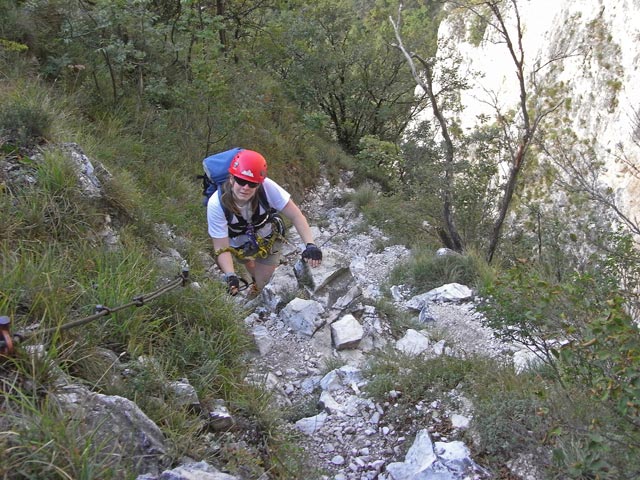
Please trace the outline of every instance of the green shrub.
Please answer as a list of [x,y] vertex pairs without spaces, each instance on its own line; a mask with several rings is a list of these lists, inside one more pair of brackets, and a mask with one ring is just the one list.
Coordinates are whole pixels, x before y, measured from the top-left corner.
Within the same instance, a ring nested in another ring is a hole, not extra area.
[[51,114],[45,110],[37,101],[29,99],[18,98],[5,100],[0,104],[0,137],[4,137],[8,143],[18,146],[30,146],[39,142],[48,136],[52,118]]
[[607,404],[622,417],[636,424],[640,424],[640,332],[636,323],[624,309],[622,299],[618,298],[609,301],[609,309],[587,323],[581,335],[582,342],[578,341],[570,342],[559,349],[558,355],[566,376],[572,381],[587,386],[596,397]]
[[445,356],[430,358],[421,355],[413,356],[406,355],[393,350],[389,350],[381,353],[373,359],[366,369],[366,376],[370,379],[367,389],[370,393],[380,399],[385,398],[385,394],[391,390],[402,391],[402,402],[410,405],[422,400],[429,401],[440,398],[442,393],[450,390],[469,379],[480,360],[476,359],[462,359]]
[[[533,373],[518,375],[508,366],[499,366],[494,364],[492,369],[486,369],[475,378],[473,390],[474,415],[473,426],[479,435],[478,449],[493,462],[500,464],[516,457],[518,453],[536,451],[537,447],[543,444],[545,438],[552,425],[551,419],[541,413],[548,411],[545,384],[540,376]],[[539,458],[540,465],[545,465],[545,458]]]
[[365,181],[370,180],[381,185],[384,191],[397,191],[400,187],[400,178],[404,162],[397,147],[394,143],[380,140],[373,136],[366,136],[361,139],[359,144],[360,150],[356,157],[355,169],[356,179],[361,178]]
[[[629,313],[637,311],[638,303],[635,287],[638,283],[637,252],[623,237],[610,251],[587,271],[564,276],[562,281],[548,277],[546,267],[523,264],[497,276],[495,283],[485,289],[487,322],[500,337],[525,344],[538,352],[547,365],[546,371],[550,373],[542,388],[533,386],[516,394],[505,388],[492,388],[477,418],[489,429],[500,425],[497,418],[517,415],[499,411],[498,399],[507,408],[520,408],[509,404],[520,398],[530,413],[535,409],[537,418],[527,416],[528,428],[541,443],[544,438],[554,456],[545,466],[551,478],[594,479],[636,478],[640,467],[638,463],[640,410],[640,335],[637,324]],[[519,447],[522,439],[514,438],[510,448],[506,438],[519,430],[514,426],[504,425],[504,452],[498,446],[486,447],[502,456],[514,445]],[[484,418],[488,408],[497,408],[494,422]],[[508,392],[507,403],[496,392]],[[499,432],[488,437],[500,438]],[[530,424],[545,419],[540,425]]]
[[[602,317],[609,314],[609,302],[617,297],[610,277],[604,272],[595,270],[589,273],[575,274],[561,283],[549,278],[539,269],[529,265],[521,265],[498,275],[493,284],[488,286],[483,292],[485,300],[480,309],[485,312],[487,325],[494,329],[498,337],[523,344],[535,350],[545,362],[556,369],[559,346],[567,342],[579,344],[591,340],[594,334],[592,330]],[[558,371],[558,380],[562,380],[562,374]]]

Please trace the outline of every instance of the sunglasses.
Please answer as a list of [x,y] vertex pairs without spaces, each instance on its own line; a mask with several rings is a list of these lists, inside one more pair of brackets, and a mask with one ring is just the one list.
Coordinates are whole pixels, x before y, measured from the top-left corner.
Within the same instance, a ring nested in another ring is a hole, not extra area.
[[249,188],[253,189],[259,186],[259,183],[253,182],[234,176],[234,180],[240,187],[249,186]]

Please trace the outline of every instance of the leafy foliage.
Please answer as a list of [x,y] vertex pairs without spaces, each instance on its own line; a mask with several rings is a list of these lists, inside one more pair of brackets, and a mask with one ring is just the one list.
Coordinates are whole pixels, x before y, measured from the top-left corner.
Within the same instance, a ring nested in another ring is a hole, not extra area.
[[366,136],[360,140],[360,150],[356,157],[356,173],[361,176],[381,185],[384,191],[397,191],[400,187],[400,181],[403,170],[403,160],[394,144],[390,142],[383,142],[374,137]]
[[[266,153],[271,174],[299,199],[321,173],[337,180],[343,167],[355,171],[353,201],[365,220],[389,234],[390,241],[418,247],[411,260],[394,271],[391,280],[424,291],[450,281],[479,286],[487,296],[487,321],[503,338],[520,341],[540,354],[547,365],[523,375],[479,359],[413,358],[386,352],[371,364],[371,392],[383,398],[390,388],[402,390],[404,406],[462,388],[475,400],[480,453],[499,466],[515,452],[539,452],[539,465],[550,478],[636,478],[638,470],[639,351],[637,326],[640,263],[633,239],[621,230],[607,237],[610,210],[633,232],[638,225],[621,215],[612,192],[599,185],[603,153],[592,143],[579,144],[576,134],[556,127],[569,121],[572,105],[562,84],[553,85],[527,104],[538,108],[563,107],[540,123],[546,144],[532,145],[523,173],[527,184],[516,187],[500,258],[508,270],[495,274],[471,252],[451,257],[433,257],[449,228],[443,215],[443,193],[451,194],[450,205],[466,249],[486,249],[499,197],[495,180],[509,152],[503,133],[517,134],[515,112],[505,112],[495,124],[485,118],[474,132],[463,132],[457,123],[459,93],[470,80],[460,76],[454,56],[436,74],[445,89],[441,98],[458,158],[447,164],[446,148],[428,121],[407,132],[407,126],[426,105],[414,99],[414,84],[402,57],[391,46],[389,15],[397,15],[396,2],[306,1],[212,2],[9,0],[0,4],[0,248],[0,313],[12,316],[17,327],[54,327],[92,312],[97,304],[118,305],[163,283],[166,273],[152,259],[165,246],[155,230],[156,224],[167,224],[191,245],[180,247],[195,276],[207,277],[200,253],[208,245],[195,177],[206,154],[240,144]],[[100,456],[101,441],[75,423],[67,423],[46,399],[58,369],[98,390],[135,399],[170,439],[172,458],[187,456],[225,462],[238,474],[253,477],[266,470],[276,478],[311,478],[290,435],[278,429],[282,413],[272,410],[267,392],[244,385],[243,355],[249,343],[237,310],[216,282],[204,282],[200,290],[188,289],[86,327],[36,339],[48,345],[44,356],[29,356],[20,349],[17,358],[0,365],[0,448],[4,453],[0,476],[15,474],[33,478],[119,478],[134,471],[125,458]],[[188,376],[204,403],[222,398],[254,428],[255,446],[227,445],[214,452],[201,442],[201,422],[174,404],[166,382]],[[405,1],[404,38],[428,59],[442,59],[444,48],[436,48],[442,3]],[[103,164],[101,201],[89,202],[80,194],[73,165],[56,149],[34,155],[46,143],[78,142],[91,158]],[[396,336],[412,325],[382,299],[375,308],[391,318]],[[458,32],[478,42],[490,24],[481,15]],[[113,251],[101,245],[102,230],[111,224],[118,229],[120,250]],[[109,374],[121,360],[136,375],[118,383]],[[607,80],[607,102],[614,107],[621,83]],[[548,192],[562,193],[563,209],[552,202]],[[99,357],[105,347],[118,354],[118,361]],[[605,48],[602,24],[590,25]],[[554,158],[554,168],[540,163],[542,152]],[[607,210],[596,210],[588,199],[598,200]],[[139,357],[161,361],[138,362]]]
[[384,23],[372,23],[380,12],[370,6],[361,6],[349,1],[321,1],[315,2],[294,2],[295,8],[278,11],[272,20],[270,41],[274,48],[265,52],[269,55],[263,59],[284,83],[290,95],[304,107],[324,113],[339,144],[350,154],[360,151],[359,142],[367,134],[385,141],[398,141],[409,117],[415,113],[417,107],[413,95],[413,85],[409,77],[403,74],[406,68],[403,61],[388,44],[388,39],[384,37]]
[[[636,457],[640,444],[638,434],[640,355],[637,347],[640,333],[629,312],[638,310],[637,293],[624,285],[635,285],[638,279],[637,262],[628,260],[638,255],[629,242],[629,236],[614,236],[614,249],[586,272],[567,276],[563,282],[551,281],[531,266],[522,265],[500,276],[497,282],[485,291],[488,300],[485,306],[489,325],[502,337],[526,345],[549,367],[558,390],[555,398],[573,399],[569,407],[560,409],[546,405],[546,415],[550,415],[563,426],[553,431],[555,449],[552,470],[556,469],[569,478],[625,478],[638,468],[637,462],[629,460]],[[611,449],[612,442],[619,446]]]

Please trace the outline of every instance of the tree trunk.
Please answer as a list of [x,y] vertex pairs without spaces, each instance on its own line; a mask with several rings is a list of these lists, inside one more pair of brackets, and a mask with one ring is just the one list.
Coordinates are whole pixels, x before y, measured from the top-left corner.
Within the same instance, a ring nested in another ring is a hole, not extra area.
[[[454,178],[453,174],[454,160],[454,146],[449,133],[447,124],[437,102],[433,87],[433,71],[430,63],[416,54],[408,52],[403,45],[399,28],[400,16],[397,23],[390,18],[398,44],[396,46],[404,55],[409,65],[416,84],[422,88],[429,98],[433,114],[438,122],[443,137],[445,166],[445,179],[443,191],[443,220],[445,231],[440,233],[440,237],[448,248],[458,252],[463,251],[463,243],[455,225],[453,211],[453,188]],[[425,80],[418,74],[415,67],[414,58],[420,62],[424,70]]]
[[[224,52],[228,52],[228,43],[226,30],[222,27],[219,31],[219,37],[221,45]],[[225,12],[225,0],[216,0],[216,13],[218,16],[223,17]]]
[[494,26],[499,32],[506,44],[515,66],[518,80],[520,97],[520,112],[522,116],[522,129],[524,133],[518,143],[517,151],[512,152],[511,167],[508,180],[505,185],[498,215],[493,225],[486,256],[487,261],[491,264],[500,239],[503,225],[510,207],[527,151],[533,138],[534,131],[539,119],[531,123],[527,104],[528,96],[525,80],[524,65],[524,52],[522,42],[523,31],[516,0],[511,0],[516,20],[516,38],[518,44],[514,44],[501,11],[499,2],[486,2],[497,21],[497,25]]
[[500,205],[500,209],[497,217],[493,225],[492,231],[486,257],[487,262],[491,263],[500,239],[502,227],[510,206],[511,202],[518,180],[519,174],[526,150],[529,143],[526,139],[520,145],[510,172],[509,177],[505,186],[505,191]]

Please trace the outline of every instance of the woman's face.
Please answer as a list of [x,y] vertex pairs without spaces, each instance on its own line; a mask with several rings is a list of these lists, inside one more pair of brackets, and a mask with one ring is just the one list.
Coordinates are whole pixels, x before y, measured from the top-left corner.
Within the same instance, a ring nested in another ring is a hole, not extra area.
[[248,182],[246,180],[238,178],[232,176],[232,180],[231,180],[234,198],[242,202],[250,201],[255,194],[259,185],[258,183]]

